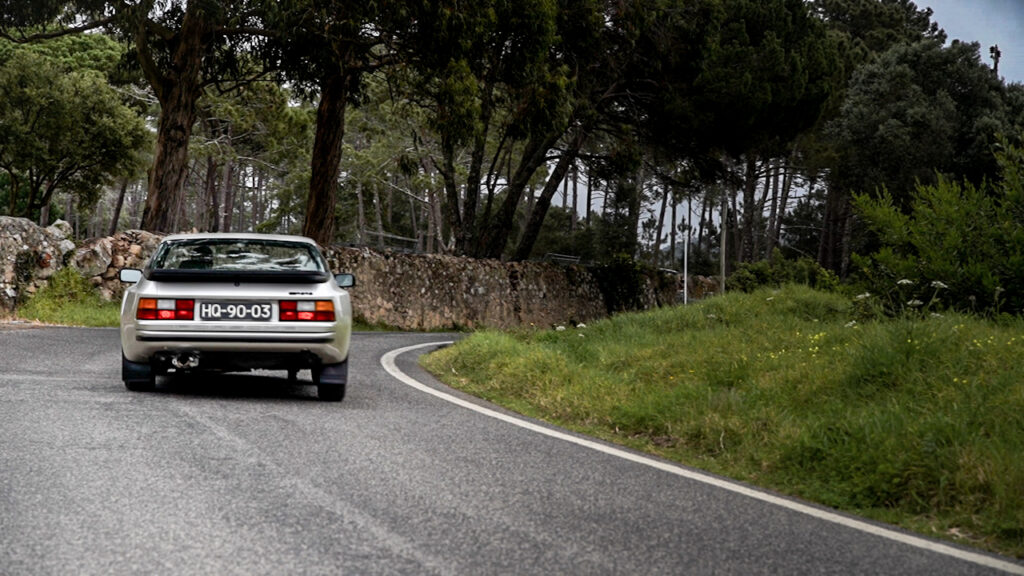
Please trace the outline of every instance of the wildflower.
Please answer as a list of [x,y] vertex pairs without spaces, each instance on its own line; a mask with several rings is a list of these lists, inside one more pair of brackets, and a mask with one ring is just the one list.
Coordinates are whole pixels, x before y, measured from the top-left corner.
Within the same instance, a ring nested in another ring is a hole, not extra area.
[[897,285],[903,286],[912,285],[913,285],[914,281],[905,278],[898,281],[897,280]]
[[924,303],[921,301],[917,299],[913,299],[907,302],[907,306],[914,308],[922,306]]
[[564,331],[566,330],[565,326],[561,325],[557,326],[556,326],[555,330],[558,331]]
[[870,292],[866,292],[856,296],[855,300],[861,301],[865,300],[871,297],[871,296]]
[[947,285],[940,281],[936,280],[931,282],[931,287],[935,288],[936,289],[947,289],[948,287]]
[[577,329],[584,329],[588,326],[585,325],[587,324],[581,323],[576,326]]
[[580,333],[577,335],[581,338],[584,338],[585,336],[584,334]]
[[774,300],[774,297],[769,297],[765,299],[767,300],[765,301],[770,302]]
[[851,328],[857,325],[857,324],[856,320],[851,320],[851,321],[845,324],[844,326],[847,328]]

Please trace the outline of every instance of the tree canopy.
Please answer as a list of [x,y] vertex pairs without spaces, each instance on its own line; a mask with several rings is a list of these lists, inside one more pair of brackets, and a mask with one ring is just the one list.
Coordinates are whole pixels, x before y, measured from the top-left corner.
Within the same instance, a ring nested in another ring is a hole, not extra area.
[[[558,249],[601,260],[644,259],[656,266],[680,266],[687,233],[699,272],[710,274],[712,261],[732,265],[771,258],[773,251],[808,257],[845,276],[856,251],[873,251],[883,239],[854,212],[854,196],[887,197],[909,214],[920,201],[918,186],[947,181],[979,186],[999,175],[998,138],[1016,146],[1024,130],[1024,87],[1002,81],[982,60],[978,44],[949,43],[931,11],[908,0],[522,0],[473,2],[352,2],[345,0],[45,0],[30,3],[0,0],[0,94],[0,192],[4,212],[38,216],[50,209],[67,212],[54,198],[75,199],[92,220],[131,221],[154,231],[251,229],[302,232],[322,243],[355,242],[472,256],[524,260]],[[144,156],[153,162],[144,183],[134,169]]]

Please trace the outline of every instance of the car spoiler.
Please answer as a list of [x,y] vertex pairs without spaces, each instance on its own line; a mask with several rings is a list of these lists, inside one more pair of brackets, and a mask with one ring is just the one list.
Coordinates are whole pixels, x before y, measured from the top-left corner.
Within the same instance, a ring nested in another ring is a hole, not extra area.
[[228,281],[258,283],[283,283],[316,284],[327,282],[330,277],[327,273],[314,271],[291,271],[287,270],[273,271],[206,270],[182,269],[156,269],[147,271],[146,278],[152,281],[173,282],[223,282]]

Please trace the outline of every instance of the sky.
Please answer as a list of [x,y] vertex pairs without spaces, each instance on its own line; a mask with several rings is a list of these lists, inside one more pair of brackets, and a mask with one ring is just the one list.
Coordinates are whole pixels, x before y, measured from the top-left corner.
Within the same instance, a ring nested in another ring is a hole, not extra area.
[[955,39],[982,44],[980,52],[984,62],[991,67],[992,63],[989,53],[989,46],[997,45],[1002,54],[999,63],[999,74],[1008,82],[1024,83],[1024,0],[915,0],[918,7],[930,7],[933,11],[932,20],[945,30],[949,41]]

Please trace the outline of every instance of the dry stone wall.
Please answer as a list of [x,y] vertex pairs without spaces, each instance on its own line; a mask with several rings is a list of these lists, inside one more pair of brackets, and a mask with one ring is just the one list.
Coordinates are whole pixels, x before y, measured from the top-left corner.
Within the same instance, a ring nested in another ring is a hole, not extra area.
[[384,253],[354,248],[335,248],[327,253],[333,270],[355,273],[358,285],[350,291],[355,315],[367,322],[416,330],[459,328],[473,329],[483,327],[506,328],[524,325],[545,326],[589,321],[606,315],[603,298],[592,276],[581,267],[536,263],[508,263],[495,260],[476,260],[451,256]]
[[68,239],[72,230],[70,224],[60,220],[46,228],[37,226],[27,219],[0,216],[0,312],[11,312],[21,297],[33,294],[46,283],[47,279],[66,264],[66,258],[75,250],[75,244]]
[[[608,315],[605,301],[597,279],[585,267],[532,262],[507,262],[438,255],[416,255],[374,251],[363,248],[334,247],[326,255],[334,271],[355,273],[358,285],[350,291],[355,317],[363,322],[411,330],[475,329],[484,327],[505,328],[533,325],[539,327],[592,321]],[[65,266],[72,266],[89,279],[106,300],[119,300],[124,288],[117,278],[120,268],[143,268],[162,237],[142,230],[129,230],[112,236],[89,240],[76,247],[69,237],[72,229],[62,221],[43,229],[24,219],[0,216],[0,312],[12,312],[20,298],[35,293],[53,273]],[[662,278],[646,283],[638,307],[647,308],[674,303],[678,298],[677,285]]]

